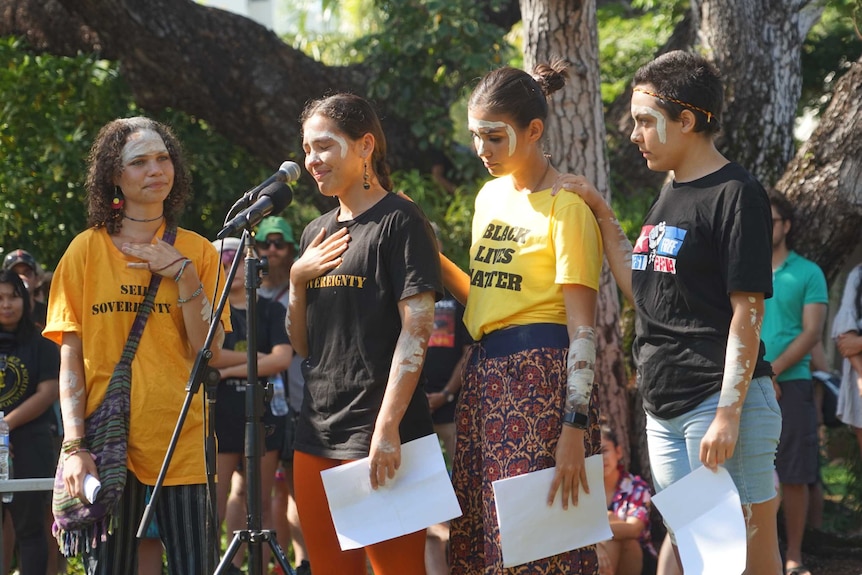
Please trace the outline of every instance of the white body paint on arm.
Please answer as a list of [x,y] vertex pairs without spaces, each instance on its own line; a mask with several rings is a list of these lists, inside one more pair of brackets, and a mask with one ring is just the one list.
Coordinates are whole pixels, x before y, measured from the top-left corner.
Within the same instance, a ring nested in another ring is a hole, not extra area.
[[[732,406],[738,403],[745,388],[746,373],[750,365],[750,360],[743,360],[743,354],[746,346],[736,334],[731,333],[728,338],[727,350],[724,369],[724,373],[718,405],[719,408]],[[737,408],[741,410],[741,405]]]

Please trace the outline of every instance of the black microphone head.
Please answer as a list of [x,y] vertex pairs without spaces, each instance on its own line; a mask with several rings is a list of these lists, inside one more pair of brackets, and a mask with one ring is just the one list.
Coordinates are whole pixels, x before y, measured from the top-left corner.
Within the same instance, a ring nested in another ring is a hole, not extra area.
[[259,196],[259,200],[265,196],[270,198],[272,205],[272,209],[270,213],[277,213],[283,210],[292,202],[293,196],[292,191],[288,185],[282,182],[273,182],[261,191]]
[[297,163],[290,161],[284,161],[281,165],[278,171],[278,180],[284,182],[289,183],[297,181],[301,175],[301,171],[300,167]]

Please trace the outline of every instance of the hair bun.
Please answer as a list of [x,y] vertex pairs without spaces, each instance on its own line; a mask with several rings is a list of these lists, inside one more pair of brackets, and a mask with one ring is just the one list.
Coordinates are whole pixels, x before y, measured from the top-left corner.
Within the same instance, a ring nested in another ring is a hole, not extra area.
[[562,58],[555,58],[549,64],[541,63],[534,66],[532,76],[544,93],[547,96],[563,88],[569,75],[568,70],[569,62]]

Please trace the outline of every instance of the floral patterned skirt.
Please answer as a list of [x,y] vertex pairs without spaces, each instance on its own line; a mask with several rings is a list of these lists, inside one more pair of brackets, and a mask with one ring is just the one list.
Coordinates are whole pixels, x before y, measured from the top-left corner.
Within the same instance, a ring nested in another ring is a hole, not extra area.
[[[497,480],[555,466],[554,455],[562,424],[565,396],[568,341],[566,336],[557,346],[521,350],[495,357],[481,342],[474,345],[465,369],[464,381],[456,413],[457,435],[452,481],[464,515],[451,521],[451,574],[456,575],[555,575],[566,574],[597,575],[598,566],[594,547],[587,547],[514,567],[504,569],[492,482]],[[589,456],[600,452],[601,445],[598,421],[598,396],[594,383],[590,407],[590,424],[585,436],[585,454]],[[536,494],[537,502],[544,504],[546,494]]]

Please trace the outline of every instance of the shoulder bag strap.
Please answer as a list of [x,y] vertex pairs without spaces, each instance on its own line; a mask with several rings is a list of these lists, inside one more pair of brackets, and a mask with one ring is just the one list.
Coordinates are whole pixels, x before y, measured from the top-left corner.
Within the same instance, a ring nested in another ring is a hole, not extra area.
[[[148,288],[146,296],[139,308],[122,353],[120,361],[130,365],[135,353],[149,315],[154,306],[154,300],[163,276],[153,273]],[[177,230],[176,226],[171,226],[165,229],[162,240],[173,246]]]

